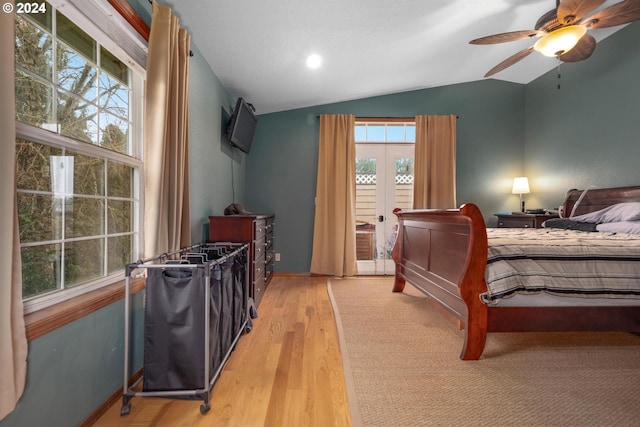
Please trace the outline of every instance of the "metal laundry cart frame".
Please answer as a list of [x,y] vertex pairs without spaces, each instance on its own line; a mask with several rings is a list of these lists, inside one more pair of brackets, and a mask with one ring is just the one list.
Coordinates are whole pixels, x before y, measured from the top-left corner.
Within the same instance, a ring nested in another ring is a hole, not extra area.
[[[213,386],[235,346],[242,334],[251,330],[252,326],[252,318],[258,317],[253,300],[249,296],[249,259],[248,252],[249,244],[224,242],[206,243],[190,246],[171,253],[166,253],[153,258],[137,261],[126,266],[124,313],[124,365],[123,404],[120,412],[121,416],[129,414],[131,409],[130,400],[134,397],[188,397],[192,396],[202,397],[203,401],[200,407],[201,414],[207,413],[210,409],[210,393]],[[130,296],[130,281],[132,273],[138,269],[190,269],[205,268],[205,303],[207,307],[204,311],[204,381],[201,388],[189,390],[142,391],[134,391],[142,379],[144,375],[129,386],[130,340],[131,307]],[[211,294],[210,284],[212,268],[245,251],[244,293],[246,300],[245,314],[242,325],[238,329],[232,341],[215,373],[210,377],[210,313],[209,303]],[[218,258],[198,264],[179,263],[180,257],[205,250],[231,250]],[[156,263],[170,261],[174,263]],[[207,378],[211,378],[207,385]]]

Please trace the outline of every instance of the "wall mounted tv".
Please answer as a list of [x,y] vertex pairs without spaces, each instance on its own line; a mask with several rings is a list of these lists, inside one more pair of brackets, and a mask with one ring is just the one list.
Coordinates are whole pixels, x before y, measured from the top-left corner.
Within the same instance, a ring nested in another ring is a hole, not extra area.
[[227,139],[230,143],[244,152],[249,153],[253,139],[258,120],[255,114],[253,106],[242,98],[238,98],[235,108],[230,118],[227,130]]

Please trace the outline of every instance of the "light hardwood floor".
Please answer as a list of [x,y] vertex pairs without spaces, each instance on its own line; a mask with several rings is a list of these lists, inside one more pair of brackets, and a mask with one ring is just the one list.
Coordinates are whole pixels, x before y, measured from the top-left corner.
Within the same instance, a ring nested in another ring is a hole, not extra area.
[[282,276],[276,275],[264,295],[259,308],[259,317],[254,320],[253,330],[242,336],[212,391],[210,412],[200,415],[201,400],[185,400],[135,397],[131,402],[131,414],[120,417],[121,401],[111,407],[93,426],[121,426],[275,426],[338,426],[351,427],[351,422],[337,333],[331,305],[327,291],[326,278],[302,276]]

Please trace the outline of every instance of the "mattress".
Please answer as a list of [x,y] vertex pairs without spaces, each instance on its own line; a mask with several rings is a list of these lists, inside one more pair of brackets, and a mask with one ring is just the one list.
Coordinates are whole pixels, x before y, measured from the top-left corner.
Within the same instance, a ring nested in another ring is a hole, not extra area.
[[640,235],[553,229],[487,228],[488,242],[488,255],[486,273],[487,292],[481,295],[482,300],[489,304],[518,295],[537,294],[549,294],[554,296],[593,299],[633,299],[640,305]]

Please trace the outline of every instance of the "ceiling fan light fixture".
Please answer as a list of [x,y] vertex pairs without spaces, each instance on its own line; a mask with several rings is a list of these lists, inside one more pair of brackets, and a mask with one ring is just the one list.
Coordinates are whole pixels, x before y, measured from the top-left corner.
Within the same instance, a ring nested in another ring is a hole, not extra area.
[[548,57],[556,57],[570,51],[587,32],[587,28],[582,25],[573,25],[560,28],[547,34],[541,38],[535,43],[534,48],[537,51]]

